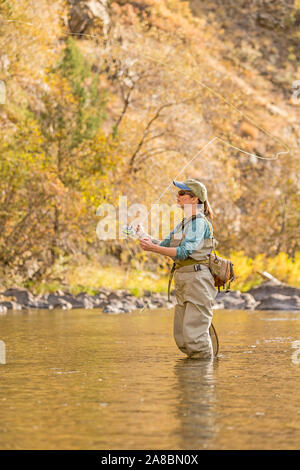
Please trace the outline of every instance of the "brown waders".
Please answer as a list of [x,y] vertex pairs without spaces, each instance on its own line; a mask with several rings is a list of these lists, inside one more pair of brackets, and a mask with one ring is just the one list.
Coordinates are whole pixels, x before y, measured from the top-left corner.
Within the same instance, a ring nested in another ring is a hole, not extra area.
[[[213,237],[204,240],[203,244],[186,259],[182,261],[175,262],[172,268],[169,283],[169,292],[174,272],[175,292],[177,303],[175,307],[174,324],[174,339],[179,349],[193,359],[209,359],[213,357],[213,349],[210,334],[210,329],[212,330],[213,303],[217,293],[213,277],[208,266],[208,256],[215,244]],[[183,238],[175,240],[172,236],[170,246],[179,246],[181,241],[184,237],[183,233]]]
[[174,338],[177,345],[180,350],[191,358],[202,358],[204,359],[213,357],[213,350],[209,330],[211,326],[213,313],[212,308],[217,292],[214,285],[214,280],[212,275],[208,266],[204,264],[194,264],[192,265],[175,268],[174,278],[175,282],[175,292],[177,303],[175,307],[174,324]]

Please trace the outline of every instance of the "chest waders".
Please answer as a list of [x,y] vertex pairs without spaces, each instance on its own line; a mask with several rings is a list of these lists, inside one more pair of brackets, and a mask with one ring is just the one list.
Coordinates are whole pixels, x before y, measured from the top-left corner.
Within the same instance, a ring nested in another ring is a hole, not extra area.
[[[180,350],[192,358],[210,358],[213,354],[216,358],[219,348],[219,344],[217,334],[212,322],[212,307],[217,292],[214,285],[214,279],[209,268],[209,255],[215,248],[218,242],[213,238],[211,227],[207,220],[210,230],[210,238],[205,239],[199,248],[197,247],[187,259],[183,260],[175,261],[170,272],[168,288],[168,298],[170,301],[170,290],[173,276],[175,280],[175,291],[177,302],[175,307],[174,324],[174,336],[176,344]],[[183,229],[187,224],[192,222],[196,217],[204,217],[201,213],[182,221],[182,232],[177,232],[171,236],[170,247],[178,247],[183,241],[185,237]]]

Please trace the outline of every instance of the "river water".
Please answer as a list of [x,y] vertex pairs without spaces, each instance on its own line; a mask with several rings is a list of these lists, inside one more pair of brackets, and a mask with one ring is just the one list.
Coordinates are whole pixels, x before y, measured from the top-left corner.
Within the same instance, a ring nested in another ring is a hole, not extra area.
[[6,345],[6,364],[0,364],[0,449],[183,449],[297,449],[300,445],[300,314],[296,312],[246,311],[215,310],[214,321],[220,340],[219,358],[211,362],[189,360],[177,349],[172,336],[173,311],[166,309],[159,309],[115,315],[102,313],[98,310],[45,311],[15,312],[0,317],[0,338]]

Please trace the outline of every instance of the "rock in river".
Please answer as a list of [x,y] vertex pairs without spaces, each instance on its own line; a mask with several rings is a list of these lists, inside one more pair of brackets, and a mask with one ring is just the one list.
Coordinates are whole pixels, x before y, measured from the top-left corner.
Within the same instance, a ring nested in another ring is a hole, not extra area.
[[[99,308],[105,313],[127,313],[133,310],[145,308],[149,309],[162,308],[172,308],[176,302],[173,289],[171,293],[171,302],[168,302],[167,294],[163,293],[154,293],[150,291],[146,291],[143,297],[138,298],[130,294],[130,292],[125,290],[114,290],[106,288],[100,288],[96,294],[92,295],[82,292],[76,295],[58,290],[57,292],[34,296],[32,293],[22,288],[10,288],[0,294],[0,313],[4,314],[11,310],[26,309],[51,309],[58,308],[66,310],[73,309],[90,309]],[[252,289],[246,293],[238,291],[221,292],[216,295],[214,309],[233,309],[264,310],[268,309],[275,310],[300,310],[300,289],[283,284],[279,282],[268,281]]]

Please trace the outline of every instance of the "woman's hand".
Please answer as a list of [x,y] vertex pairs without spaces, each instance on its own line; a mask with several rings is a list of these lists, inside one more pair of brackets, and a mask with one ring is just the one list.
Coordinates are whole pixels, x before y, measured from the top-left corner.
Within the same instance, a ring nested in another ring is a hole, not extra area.
[[147,239],[151,240],[151,238],[149,234],[144,231],[142,224],[138,224],[136,228],[136,232],[139,239]]
[[141,248],[145,251],[156,251],[157,245],[152,243],[151,239],[149,238],[143,238],[143,239],[139,241],[140,245]]

